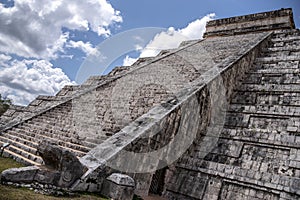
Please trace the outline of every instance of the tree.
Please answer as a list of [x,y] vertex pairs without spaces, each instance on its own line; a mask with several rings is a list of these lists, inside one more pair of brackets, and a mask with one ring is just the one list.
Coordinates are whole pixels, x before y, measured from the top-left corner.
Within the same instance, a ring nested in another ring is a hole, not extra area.
[[11,104],[11,100],[4,98],[3,99],[1,93],[0,96],[0,116],[4,113],[5,113],[8,108],[9,108]]

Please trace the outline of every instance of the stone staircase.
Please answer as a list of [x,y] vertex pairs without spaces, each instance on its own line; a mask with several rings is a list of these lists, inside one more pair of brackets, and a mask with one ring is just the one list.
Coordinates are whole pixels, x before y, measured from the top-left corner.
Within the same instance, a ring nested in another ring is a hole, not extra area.
[[[114,119],[113,112],[112,107],[112,92],[120,92],[115,95],[114,101],[119,101],[116,95],[127,98],[127,93],[133,95],[132,98],[128,99],[130,116],[121,116],[128,118],[130,122],[143,114],[147,113],[151,107],[156,105],[170,97],[170,91],[165,91],[165,88],[160,86],[162,80],[167,80],[167,83],[174,93],[178,92],[202,74],[209,70],[209,65],[210,61],[205,62],[201,62],[201,58],[206,58],[206,53],[211,56],[210,60],[215,64],[222,62],[225,58],[232,57],[241,51],[239,47],[241,44],[246,48],[248,48],[267,34],[260,33],[258,34],[249,34],[245,36],[234,36],[234,38],[239,38],[238,42],[231,37],[218,38],[214,38],[203,41],[199,40],[183,43],[178,49],[162,51],[158,56],[151,58],[142,58],[129,67],[120,67],[116,68],[106,76],[95,76],[91,77],[83,84],[79,86],[66,86],[54,96],[40,96],[32,102],[26,107],[9,109],[0,119],[0,145],[7,143],[11,144],[3,152],[5,156],[9,156],[21,162],[31,165],[41,164],[42,161],[36,150],[38,145],[41,141],[46,140],[57,144],[75,153],[78,157],[82,157],[94,147],[107,139],[126,125],[121,123]],[[120,89],[124,85],[137,85],[143,83],[145,79],[150,80],[148,76],[157,78],[153,83],[147,85],[132,92],[130,87]],[[92,136],[88,139],[84,139],[79,133],[81,130],[88,135],[99,132],[97,140]],[[94,107],[95,119],[89,120],[89,110]],[[72,105],[79,98],[80,107]],[[215,50],[215,44],[218,44],[218,51]],[[178,77],[174,79],[174,72]],[[189,58],[188,63],[184,58]],[[142,80],[131,78],[138,77]],[[78,125],[78,121],[83,123]],[[198,66],[196,70],[194,66]],[[148,91],[147,95],[144,91]],[[88,124],[84,123],[88,120]],[[119,83],[123,81],[126,83]]]
[[241,86],[236,91],[236,96],[232,101],[230,106],[226,125],[229,129],[233,129],[237,132],[249,132],[254,131],[269,134],[275,133],[281,135],[281,137],[295,137],[299,135],[300,129],[298,121],[300,116],[300,79],[299,75],[300,69],[300,51],[299,47],[300,43],[300,31],[292,30],[294,31],[283,31],[275,33],[271,40],[272,46],[266,49],[261,57],[256,60],[255,66],[247,73],[246,77]]
[[[88,93],[99,86],[99,87],[107,81],[112,81],[117,75],[122,75],[142,63],[152,58],[139,59],[132,67],[117,67],[111,71],[107,76],[91,76],[86,82],[79,86],[72,85],[63,87],[55,96],[46,96],[40,95],[27,106],[13,106],[0,117],[0,147],[6,143],[10,145],[4,148],[3,153],[4,156],[13,158],[17,161],[27,165],[38,165],[43,164],[43,159],[38,155],[37,148],[40,142],[44,140],[57,144],[67,150],[69,150],[74,153],[78,157],[82,157],[90,150],[97,145],[95,142],[88,141],[82,138],[78,135],[73,117],[75,111],[73,109],[72,105],[74,97],[77,95]],[[110,135],[104,136],[103,135],[102,140],[107,139]]]
[[2,132],[0,136],[0,145],[7,143],[11,144],[6,148],[4,150],[4,155],[8,156],[12,156],[18,161],[22,162],[26,164],[35,165],[40,164],[43,162],[37,152],[37,147],[41,141],[46,140],[59,145],[70,151],[74,153],[79,157],[83,156],[88,151],[95,146],[95,144],[82,140],[75,133],[71,118],[72,117],[72,113],[70,102],[68,102],[48,111],[40,115],[39,116],[23,122],[17,125]]
[[[0,117],[0,146],[10,144],[3,149],[3,155],[7,157],[11,157],[17,161],[27,165],[38,165],[43,164],[42,158],[38,155],[37,148],[40,142],[44,140],[57,144],[65,149],[74,153],[78,158],[83,156],[98,144],[99,141],[88,140],[80,137],[76,125],[76,119],[74,120],[74,100],[78,95],[86,96],[94,91],[104,91],[104,96],[102,93],[101,101],[103,97],[110,98],[101,87],[112,82],[117,78],[144,65],[148,62],[155,59],[156,57],[139,58],[132,66],[115,67],[108,75],[102,76],[90,76],[83,84],[78,86],[72,85],[63,87],[55,96],[46,96],[40,95],[27,106],[11,106],[9,110]],[[109,133],[102,134],[100,142],[105,140],[111,136],[113,133],[110,129]],[[170,51],[162,51],[157,57],[162,56]],[[95,130],[99,129],[101,125],[97,124],[93,124]],[[100,112],[106,112],[106,108],[100,108]],[[76,115],[84,114],[86,113],[76,113]],[[86,101],[83,96],[83,104]],[[111,126],[111,120],[107,126]],[[181,48],[187,45],[182,44]],[[88,100],[89,96],[85,98]],[[88,118],[89,116],[84,116]]]
[[[203,158],[198,157],[199,146],[195,146],[192,153],[185,154],[176,165],[176,170],[167,183],[165,196],[169,199],[267,199],[300,199],[299,189],[300,165],[300,47],[300,30],[283,30],[274,32],[268,48],[264,49],[262,54],[255,62],[250,71],[246,75],[240,86],[235,89],[235,93],[228,110],[224,129],[216,147]],[[193,186],[195,182],[200,183]]]
[[68,85],[64,87],[55,95],[57,96],[50,96],[40,95],[35,99],[27,106],[20,106],[12,105],[0,118],[0,130],[5,127],[7,126],[7,124],[12,122],[13,121],[17,121],[15,122],[21,121],[25,118],[29,116],[31,116],[48,109],[52,106],[54,106],[62,102],[68,98],[73,95],[74,91],[77,91],[78,86],[72,85]]
[[[202,199],[216,200],[225,199],[299,199],[300,193],[300,31],[295,29],[290,8],[275,11],[212,21],[208,23],[206,37],[203,41],[184,42],[178,49],[163,51],[155,58],[140,59],[130,67],[114,69],[108,76],[98,77],[90,77],[83,85],[64,89],[54,97],[40,97],[25,108],[15,108],[30,114],[17,113],[19,120],[0,127],[0,145],[10,143],[3,153],[27,164],[36,165],[43,162],[36,150],[41,141],[47,140],[73,152],[88,169],[82,176],[70,185],[72,190],[99,192],[104,179],[117,167],[121,166],[120,170],[130,173],[132,169],[142,169],[141,173],[132,175],[136,183],[136,194],[148,194],[151,184],[163,179],[163,197],[169,199],[185,199],[189,200]],[[162,161],[169,159],[169,155],[159,154],[149,163],[147,158],[142,154],[130,155],[131,160],[123,156],[125,152],[145,153],[166,147],[165,152],[175,152],[188,142],[188,150],[174,163],[168,163],[164,177],[154,172],[143,174],[145,169],[154,169]],[[219,126],[219,120],[212,117],[216,107],[222,107],[222,97],[217,96],[222,96],[230,101],[224,126],[220,135],[211,134],[211,127]],[[165,80],[168,82],[165,86],[177,86],[171,90],[176,96],[169,95],[160,84]],[[183,141],[174,146],[165,145],[176,136],[175,140]],[[6,113],[7,121],[15,115],[12,110]],[[72,102],[79,99],[80,106],[76,108]],[[95,111],[96,115],[95,119],[89,114],[89,110]],[[131,119],[123,123],[119,118]],[[80,132],[86,132],[87,140]],[[76,120],[81,122],[78,130]],[[211,145],[211,138],[217,145]],[[176,73],[184,76],[174,77]],[[126,98],[125,103],[120,100]],[[213,101],[220,105],[215,106]]]

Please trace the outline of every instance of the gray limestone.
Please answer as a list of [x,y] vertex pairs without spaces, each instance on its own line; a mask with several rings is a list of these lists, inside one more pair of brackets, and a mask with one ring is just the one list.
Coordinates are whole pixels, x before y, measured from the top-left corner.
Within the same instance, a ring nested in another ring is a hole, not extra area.
[[[33,165],[45,163],[45,167],[30,167],[3,171],[1,178],[2,182],[38,182],[42,184],[68,188],[75,191],[84,191],[99,192],[113,199],[131,199],[134,192],[143,196],[153,191],[153,184],[159,184],[161,195],[168,199],[299,199],[300,195],[300,118],[300,77],[300,31],[295,29],[291,8],[274,11],[211,21],[207,25],[206,39],[183,42],[177,49],[162,51],[157,57],[140,59],[130,67],[118,67],[106,76],[91,76],[82,86],[66,86],[54,97],[40,96],[27,107],[11,107],[0,120],[0,144],[11,143],[4,151],[4,155],[12,157],[21,162]],[[164,177],[159,177],[163,171]],[[57,145],[48,145],[49,142]]]
[[114,199],[127,200],[131,200],[133,199],[134,191],[135,184],[133,179],[127,175],[115,173],[114,173],[105,179],[102,190],[102,194],[110,198]]

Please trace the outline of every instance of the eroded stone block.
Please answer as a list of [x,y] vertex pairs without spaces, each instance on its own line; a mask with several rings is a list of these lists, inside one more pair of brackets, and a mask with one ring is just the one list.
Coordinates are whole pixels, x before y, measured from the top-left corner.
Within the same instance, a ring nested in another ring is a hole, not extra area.
[[1,182],[12,182],[27,183],[31,183],[34,179],[35,176],[39,169],[39,167],[35,166],[28,166],[30,167],[17,168],[13,168],[5,170],[1,173]]
[[132,200],[134,193],[134,189],[135,185],[134,180],[130,177],[126,175],[122,174],[115,173],[107,177],[107,178],[104,182],[102,190],[102,194],[108,197],[113,199],[124,200]]

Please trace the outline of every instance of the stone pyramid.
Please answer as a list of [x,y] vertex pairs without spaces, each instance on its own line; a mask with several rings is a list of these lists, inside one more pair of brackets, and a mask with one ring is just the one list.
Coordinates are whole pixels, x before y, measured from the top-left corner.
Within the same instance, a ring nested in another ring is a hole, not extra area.
[[[0,145],[11,144],[3,150],[3,154],[25,164],[37,166],[47,164],[46,156],[41,149],[41,145],[52,145],[75,156],[82,165],[80,177],[73,175],[74,169],[62,170],[56,182],[49,181],[49,171],[43,171],[37,167],[29,167],[19,171],[7,171],[2,174],[2,182],[37,182],[69,190],[99,192],[116,199],[130,199],[132,195],[123,198],[123,193],[134,190],[135,194],[144,195],[154,194],[169,199],[205,199],[209,200],[234,199],[300,199],[300,31],[295,27],[291,8],[211,21],[207,23],[204,39],[184,42],[176,49],[165,50],[155,57],[140,59],[130,67],[117,67],[109,75],[91,77],[81,86],[67,86],[54,96],[39,96],[26,107],[13,106],[0,118]],[[37,178],[37,174],[45,176],[48,181]],[[24,178],[25,173],[34,175],[28,179]],[[116,197],[117,186],[120,195]],[[19,173],[18,179],[13,177]]]

